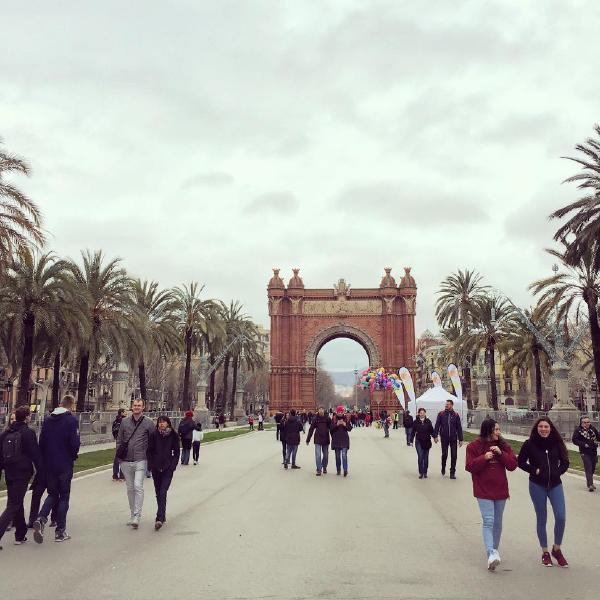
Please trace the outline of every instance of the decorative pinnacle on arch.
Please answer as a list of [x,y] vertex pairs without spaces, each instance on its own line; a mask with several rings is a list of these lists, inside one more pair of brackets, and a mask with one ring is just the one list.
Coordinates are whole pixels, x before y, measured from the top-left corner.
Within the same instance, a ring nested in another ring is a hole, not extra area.
[[304,289],[304,284],[302,279],[299,275],[300,268],[293,268],[293,276],[290,280],[288,284],[288,289]]
[[404,267],[405,274],[402,278],[399,287],[402,288],[408,287],[411,288],[416,288],[416,283],[415,279],[411,276],[411,267]]
[[390,267],[385,267],[385,274],[380,283],[380,288],[395,288],[396,284],[395,280],[393,276],[391,276],[391,272],[392,268]]
[[268,285],[268,289],[286,289],[283,280],[279,277],[280,268],[273,268],[274,275],[270,280]]

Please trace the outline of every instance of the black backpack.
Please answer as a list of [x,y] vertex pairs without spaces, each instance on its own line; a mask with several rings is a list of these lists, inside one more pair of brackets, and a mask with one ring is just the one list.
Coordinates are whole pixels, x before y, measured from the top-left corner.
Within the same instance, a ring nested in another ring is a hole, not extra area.
[[20,431],[9,430],[3,438],[2,445],[2,463],[5,465],[15,464],[19,461],[22,455],[22,440]]

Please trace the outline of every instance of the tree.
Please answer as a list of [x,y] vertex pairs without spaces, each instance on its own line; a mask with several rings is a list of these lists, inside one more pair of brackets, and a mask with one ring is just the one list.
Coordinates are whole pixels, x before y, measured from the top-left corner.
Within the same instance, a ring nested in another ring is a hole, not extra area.
[[79,350],[79,375],[77,399],[77,411],[84,411],[87,396],[90,365],[94,366],[101,355],[106,356],[119,353],[136,343],[136,313],[132,301],[132,283],[121,263],[121,259],[117,258],[106,261],[102,251],[91,252],[87,250],[82,253],[82,267],[70,260],[67,265],[71,283],[85,304],[87,334]]
[[[459,269],[457,273],[449,275],[441,284],[437,293],[440,295],[436,302],[436,315],[439,326],[449,332],[453,329],[457,337],[468,333],[472,325],[472,314],[478,302],[484,298],[488,287],[481,284],[483,277],[477,271],[467,269],[463,271]],[[471,372],[472,356],[461,356],[462,359],[468,358],[463,369],[463,375],[465,382],[465,393],[468,404],[472,406],[471,379]]]
[[575,260],[569,253],[569,245],[563,241],[563,251],[547,249],[548,253],[560,260],[566,270],[562,272],[557,272],[554,276],[536,281],[529,286],[538,297],[540,305],[548,311],[556,309],[558,322],[565,321],[570,314],[574,314],[575,322],[579,322],[582,304],[586,311],[588,318],[594,363],[594,369],[596,380],[600,390],[600,326],[598,314],[598,302],[600,295],[600,241],[596,240],[588,246],[579,259]]
[[31,249],[31,245],[39,247],[43,246],[45,239],[42,229],[42,216],[36,204],[21,191],[18,187],[6,180],[6,175],[14,173],[29,175],[31,168],[21,159],[7,153],[0,148],[0,277],[12,260],[12,256]]
[[52,333],[60,321],[60,313],[64,306],[74,300],[71,287],[66,278],[65,262],[57,260],[53,254],[47,253],[37,257],[29,249],[22,249],[12,263],[4,279],[4,284],[0,293],[0,312],[13,322],[13,339],[21,346],[21,353],[18,398],[19,404],[28,404],[32,368],[35,350],[35,338],[41,327]]
[[335,387],[332,379],[328,372],[323,368],[323,364],[321,360],[317,358],[317,368],[315,386],[315,390],[316,406],[323,406],[326,408],[333,406],[335,403]]
[[[552,213],[549,218],[556,219],[561,219],[569,215],[571,216],[556,232],[554,239],[563,242],[567,245],[564,255],[567,263],[576,265],[596,242],[600,239],[600,139],[588,138],[585,143],[576,145],[576,149],[584,156],[570,157],[562,157],[574,162],[582,167],[582,172],[568,178],[564,181],[578,183],[577,188],[585,193],[583,197]],[[600,137],[600,125],[596,124],[594,128],[595,133]],[[594,257],[600,262],[600,255]],[[600,268],[600,264],[596,264],[596,268]],[[570,233],[574,239],[570,240]]]

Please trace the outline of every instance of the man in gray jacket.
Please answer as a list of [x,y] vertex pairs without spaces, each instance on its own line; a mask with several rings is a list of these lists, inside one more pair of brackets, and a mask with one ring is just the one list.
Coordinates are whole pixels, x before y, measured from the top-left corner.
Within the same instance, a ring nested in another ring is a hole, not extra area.
[[155,427],[153,421],[143,415],[144,403],[143,399],[135,399],[132,404],[132,415],[123,419],[117,437],[117,450],[122,443],[127,443],[127,452],[124,459],[120,461],[121,472],[125,478],[131,517],[127,524],[137,530],[140,521],[144,497],[144,492],[143,488],[147,465],[147,453],[149,438]]

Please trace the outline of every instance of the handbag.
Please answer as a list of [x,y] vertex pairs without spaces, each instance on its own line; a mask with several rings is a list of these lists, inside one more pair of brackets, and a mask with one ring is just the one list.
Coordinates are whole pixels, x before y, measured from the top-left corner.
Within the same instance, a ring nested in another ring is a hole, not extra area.
[[124,460],[127,456],[129,443],[131,440],[137,429],[141,423],[144,417],[143,415],[139,420],[134,429],[132,433],[129,437],[127,441],[121,442],[117,448],[116,453],[116,457],[120,460]]

